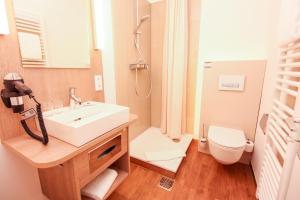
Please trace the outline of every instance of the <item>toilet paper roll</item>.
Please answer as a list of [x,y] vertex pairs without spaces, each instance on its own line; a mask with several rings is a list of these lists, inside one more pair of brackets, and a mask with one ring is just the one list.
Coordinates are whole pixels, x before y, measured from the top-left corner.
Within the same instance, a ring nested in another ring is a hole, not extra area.
[[253,152],[254,147],[254,143],[252,141],[248,140],[247,140],[246,144],[245,151],[251,153],[249,152]]

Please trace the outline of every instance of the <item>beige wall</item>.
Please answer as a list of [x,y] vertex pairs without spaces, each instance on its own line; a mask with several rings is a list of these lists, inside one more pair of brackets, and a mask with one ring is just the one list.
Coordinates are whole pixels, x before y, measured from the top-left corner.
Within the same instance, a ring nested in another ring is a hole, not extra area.
[[194,137],[197,138],[200,131],[200,121],[202,89],[203,71],[203,62],[210,61],[255,60],[266,60],[268,55],[269,42],[270,38],[270,25],[269,19],[271,15],[270,14],[276,6],[274,0],[253,0],[249,1],[231,0],[222,1],[218,0],[201,0],[201,20],[199,55],[199,63],[197,73],[196,101],[195,102],[195,114]]
[[[260,103],[266,63],[265,61],[221,61],[217,62],[213,62],[210,68],[204,69],[202,101],[201,124],[201,134],[204,126],[204,133],[206,137],[209,125],[215,125],[230,128],[240,129],[244,131],[247,139],[254,140],[259,109]],[[219,75],[223,75],[245,75],[246,77],[244,91],[240,92],[232,91],[222,91],[218,90],[218,83]]]
[[[116,89],[117,103],[123,105],[130,106],[130,112],[137,114],[139,118],[132,126],[130,129],[130,138],[132,139],[142,132],[150,126],[150,110],[151,112],[150,98],[146,99],[139,97],[135,94],[135,72],[129,70],[129,64],[137,61],[137,53],[134,47],[134,37],[133,33],[136,26],[136,19],[135,0],[113,0],[112,3],[113,27],[115,51],[115,62],[116,84]],[[151,38],[150,27],[150,20],[149,20],[143,24],[141,29],[142,33],[141,40],[141,46],[146,60],[150,64],[150,42]],[[144,97],[145,95],[145,91],[148,91],[149,85],[149,79],[146,71],[139,71],[139,89]],[[139,0],[140,17],[147,14],[150,14],[151,10],[150,5],[144,0]]]
[[151,99],[151,125],[155,127],[160,127],[161,122],[161,118],[162,96],[161,98],[162,92],[162,73],[163,55],[164,35],[166,12],[165,14],[166,5],[165,1],[160,1],[162,2],[156,3],[151,5],[151,76],[153,85]]
[[[160,127],[161,117],[161,89],[162,85],[161,80],[163,57],[163,51],[164,33],[166,13],[166,1],[162,1],[158,3],[152,4],[151,9],[151,19],[152,17],[151,26],[151,64],[152,72],[153,90],[151,100],[151,125],[158,127]],[[188,0],[189,18],[189,41],[188,64],[187,91],[187,101],[186,106],[187,116],[187,123],[186,132],[193,133],[195,91],[196,79],[196,73],[198,57],[199,36],[200,18],[200,6],[201,0]]]
[[201,0],[189,0],[189,47],[188,66],[187,89],[187,105],[186,109],[187,113],[187,123],[186,132],[193,134],[194,129],[195,102],[196,82],[197,68],[199,57],[199,50],[200,28],[201,5]]
[[[94,92],[94,74],[101,74],[101,60],[98,52],[94,52],[95,58],[91,69],[44,69],[22,68],[21,63],[16,32],[13,17],[11,0],[7,0],[11,34],[4,36],[0,36],[0,77],[2,79],[7,72],[18,72],[24,77],[25,81],[32,89],[36,97],[43,105],[48,104],[54,105],[68,104],[68,88],[74,86],[78,88],[78,94],[84,100],[94,100],[103,101],[103,92]],[[0,172],[1,176],[0,183],[0,199],[22,199],[27,200],[35,199],[40,200],[42,197],[36,169],[35,169],[14,155],[12,155],[0,144],[0,159],[1,167]],[[2,140],[21,134],[25,134],[19,123],[19,116],[12,113],[11,109],[7,109],[1,101],[0,106],[0,136]],[[0,89],[4,88],[1,80]],[[28,105],[28,99],[24,102]]]

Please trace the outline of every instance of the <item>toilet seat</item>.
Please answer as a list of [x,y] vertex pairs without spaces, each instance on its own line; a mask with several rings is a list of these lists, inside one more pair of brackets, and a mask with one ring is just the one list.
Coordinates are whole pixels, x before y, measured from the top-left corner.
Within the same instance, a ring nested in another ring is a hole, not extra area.
[[221,127],[215,126],[210,126],[209,128],[208,135],[208,139],[212,142],[225,148],[234,148],[232,149],[244,147],[246,144],[246,140],[244,132],[241,130],[234,129]]

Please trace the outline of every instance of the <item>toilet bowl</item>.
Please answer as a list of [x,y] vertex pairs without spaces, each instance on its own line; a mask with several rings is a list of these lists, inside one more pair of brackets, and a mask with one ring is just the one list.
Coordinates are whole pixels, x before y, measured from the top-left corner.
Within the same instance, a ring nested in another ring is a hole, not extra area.
[[208,133],[209,149],[212,156],[219,162],[223,164],[228,165],[233,164],[239,161],[245,149],[247,140],[246,140],[244,132],[241,130],[234,129],[215,126],[210,126],[209,129]]

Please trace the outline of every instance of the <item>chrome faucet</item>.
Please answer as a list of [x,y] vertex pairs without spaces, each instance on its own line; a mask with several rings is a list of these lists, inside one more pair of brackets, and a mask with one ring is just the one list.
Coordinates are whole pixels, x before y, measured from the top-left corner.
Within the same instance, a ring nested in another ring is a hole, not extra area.
[[81,103],[81,99],[80,97],[76,97],[75,94],[76,88],[72,87],[70,88],[69,89],[69,97],[70,107],[73,108],[77,105],[81,105],[82,101]]

